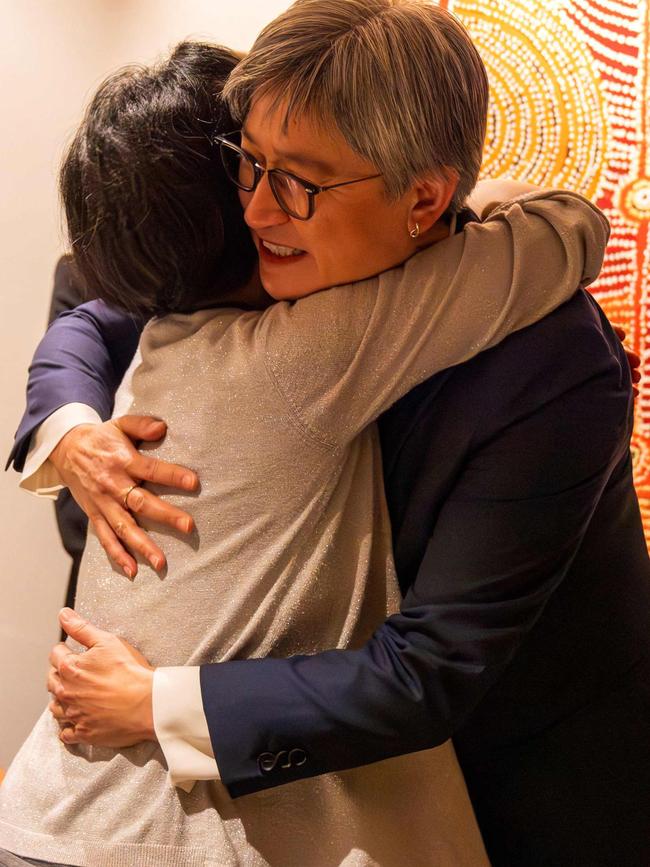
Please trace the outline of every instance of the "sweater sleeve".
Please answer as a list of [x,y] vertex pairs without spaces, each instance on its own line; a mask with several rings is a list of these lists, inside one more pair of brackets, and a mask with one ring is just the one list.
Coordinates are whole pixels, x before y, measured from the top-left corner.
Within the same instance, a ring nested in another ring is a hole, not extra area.
[[562,191],[544,191],[527,194],[495,208],[483,223],[469,223],[461,233],[432,246],[412,257],[403,265],[365,281],[322,291],[293,303],[279,303],[270,308],[259,321],[268,371],[297,423],[311,436],[333,446],[345,444],[406,392],[435,373],[465,361],[502,341],[506,336],[540,320],[598,277],[609,234],[608,221],[595,206],[578,194]]

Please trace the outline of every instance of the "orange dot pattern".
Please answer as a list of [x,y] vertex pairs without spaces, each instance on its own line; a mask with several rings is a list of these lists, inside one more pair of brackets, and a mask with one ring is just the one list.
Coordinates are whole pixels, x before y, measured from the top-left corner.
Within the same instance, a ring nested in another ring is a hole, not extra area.
[[594,200],[609,218],[612,231],[603,270],[591,289],[611,320],[625,328],[629,345],[641,356],[643,377],[637,402],[633,451],[636,484],[647,539],[650,543],[650,0],[441,0],[441,4],[459,17],[473,37],[489,70],[491,97],[483,176],[507,175],[540,184],[576,189]]

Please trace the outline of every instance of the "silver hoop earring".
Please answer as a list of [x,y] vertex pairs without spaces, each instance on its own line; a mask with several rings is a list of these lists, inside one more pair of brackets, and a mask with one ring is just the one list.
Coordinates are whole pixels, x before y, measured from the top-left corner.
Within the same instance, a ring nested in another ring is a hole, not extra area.
[[418,223],[416,221],[414,228],[410,229],[409,232],[410,237],[414,239],[418,237],[420,233],[420,228]]

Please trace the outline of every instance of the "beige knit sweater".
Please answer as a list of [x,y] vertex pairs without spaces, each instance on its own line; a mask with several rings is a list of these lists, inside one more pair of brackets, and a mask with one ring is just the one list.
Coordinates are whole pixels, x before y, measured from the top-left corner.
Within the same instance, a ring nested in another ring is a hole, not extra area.
[[[160,577],[143,564],[133,583],[111,568],[95,537],[90,534],[80,576],[77,607],[81,614],[134,643],[155,665],[192,665],[236,658],[303,653],[360,646],[399,604],[375,418],[400,396],[438,370],[463,361],[546,315],[598,274],[607,237],[605,218],[577,195],[545,193],[527,196],[377,278],[321,292],[292,304],[279,302],[263,313],[223,309],[167,317],[148,324],[141,339],[139,364],[121,388],[131,412],[163,416],[170,426],[166,440],[149,451],[197,469],[203,484],[200,496],[163,495],[195,515],[197,531],[191,540],[158,527],[149,528],[168,555],[168,573]],[[0,791],[0,846],[22,855],[88,867],[223,867],[227,865],[386,867],[479,867],[487,861],[451,745],[336,774],[301,781],[232,801],[220,782],[199,782],[189,794],[169,786],[160,747],[150,742],[123,750],[61,745],[55,723],[46,710],[17,756]]]

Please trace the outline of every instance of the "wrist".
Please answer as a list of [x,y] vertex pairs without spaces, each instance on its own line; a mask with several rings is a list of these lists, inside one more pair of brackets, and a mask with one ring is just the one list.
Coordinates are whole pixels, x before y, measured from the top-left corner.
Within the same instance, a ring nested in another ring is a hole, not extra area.
[[151,667],[138,666],[139,694],[138,703],[139,739],[157,742],[157,738],[154,726],[153,709],[153,680],[155,668]]
[[67,459],[68,450],[75,441],[80,432],[96,427],[95,423],[84,422],[74,426],[64,434],[50,453],[49,458],[57,471],[61,474],[65,471]]

